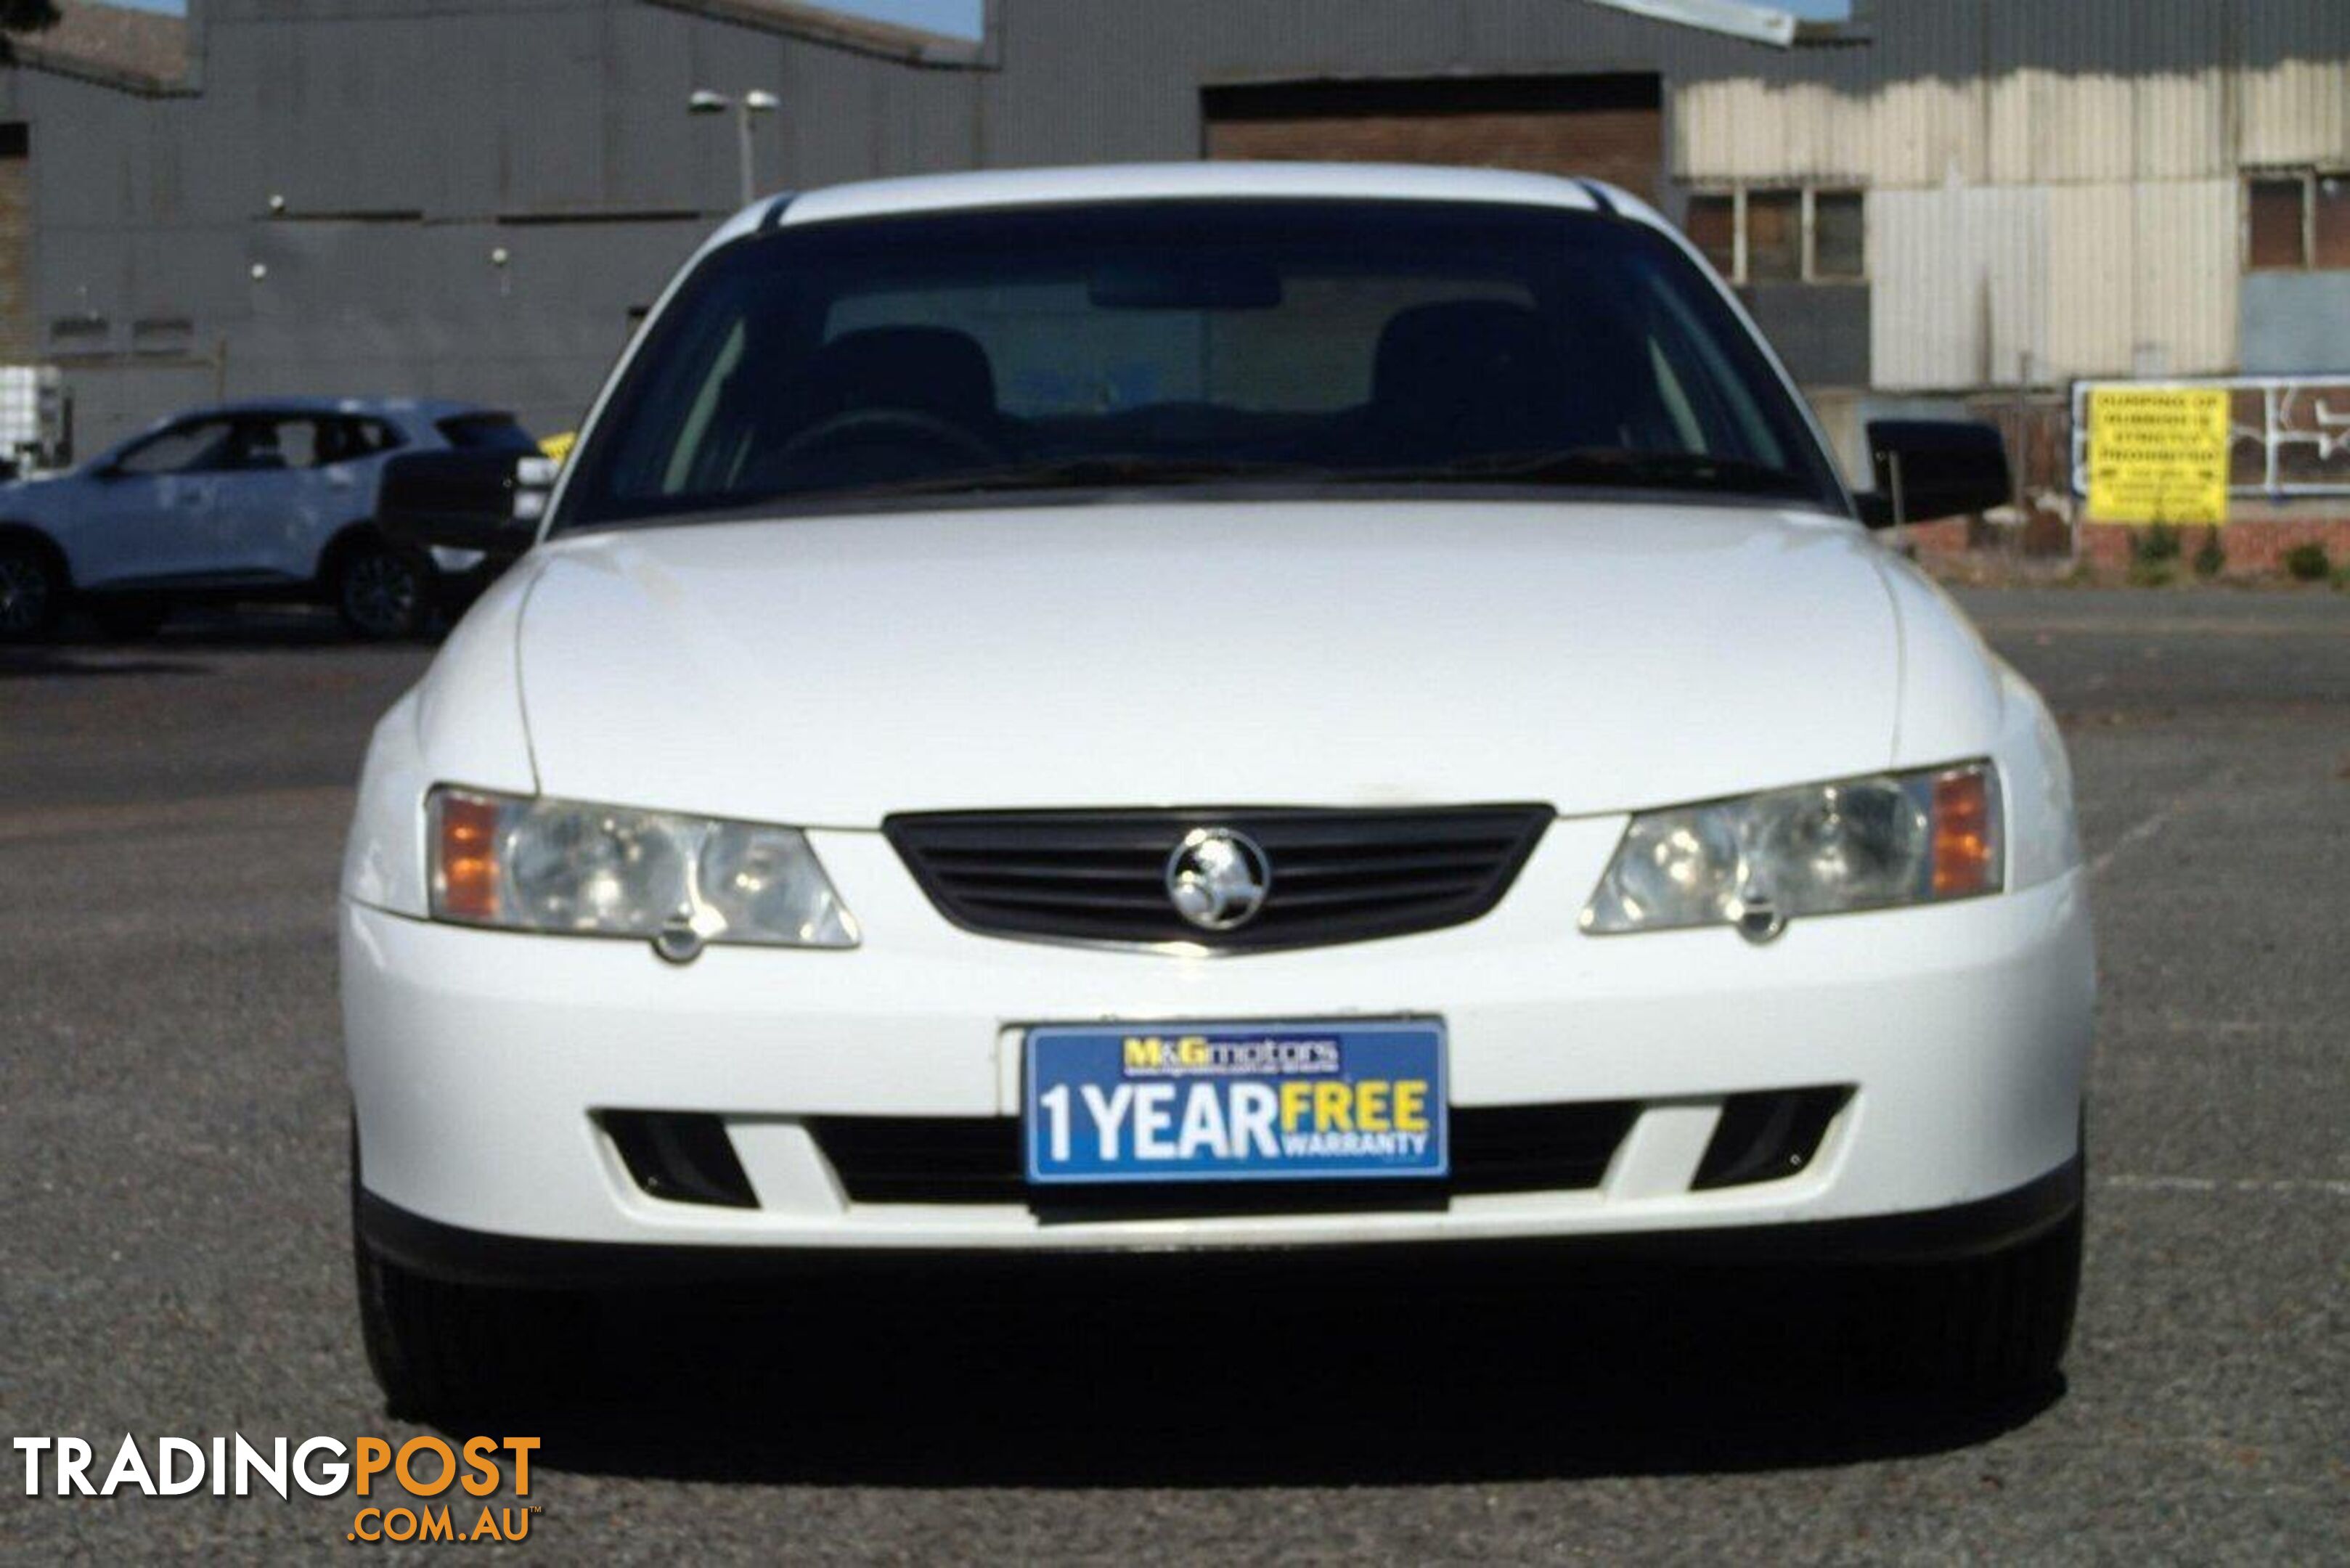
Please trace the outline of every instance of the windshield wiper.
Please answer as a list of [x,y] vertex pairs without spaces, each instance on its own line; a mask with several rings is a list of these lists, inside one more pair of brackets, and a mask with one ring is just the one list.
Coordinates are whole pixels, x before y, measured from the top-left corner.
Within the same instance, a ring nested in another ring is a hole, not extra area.
[[720,523],[812,509],[908,497],[1191,485],[1253,481],[1315,485],[1553,484],[1616,489],[1654,489],[1797,498],[1812,496],[1815,489],[1804,476],[1757,463],[1686,452],[1654,452],[1616,448],[1575,448],[1464,455],[1411,466],[1344,467],[1283,460],[1109,453],[965,469],[859,484],[783,488],[770,493],[710,498],[713,504],[681,504],[657,514],[664,524]]
[[1581,447],[1464,455],[1407,467],[1345,472],[1340,477],[1354,483],[1556,483],[1610,487],[1703,490],[1777,495],[1808,495],[1814,487],[1804,475],[1760,463],[1698,452],[1646,451],[1627,448]]
[[1291,462],[1132,453],[1110,453],[949,472],[911,478],[801,493],[812,497],[849,498],[1063,489],[1112,489],[1123,486],[1202,483],[1227,480],[1320,478],[1328,471]]
[[1137,486],[1204,484],[1221,481],[1321,481],[1332,476],[1327,469],[1291,462],[1133,454],[1102,454],[958,470],[868,483],[784,487],[771,491],[697,498],[654,511],[575,526],[659,523],[667,526],[754,520],[785,512],[797,514],[844,503],[858,504],[909,496],[941,496],[1074,489],[1114,490]]

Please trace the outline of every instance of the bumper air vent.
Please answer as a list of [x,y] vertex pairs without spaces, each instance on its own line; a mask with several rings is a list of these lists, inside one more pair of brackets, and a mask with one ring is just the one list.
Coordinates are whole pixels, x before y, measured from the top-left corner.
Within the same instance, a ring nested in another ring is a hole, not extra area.
[[1691,1186],[1695,1190],[1709,1190],[1775,1180],[1794,1175],[1810,1167],[1830,1123],[1852,1095],[1848,1086],[1832,1086],[1737,1095],[1728,1097]]
[[669,1201],[730,1208],[758,1208],[758,1201],[738,1160],[720,1116],[710,1114],[606,1110],[598,1118],[639,1188],[650,1197]]

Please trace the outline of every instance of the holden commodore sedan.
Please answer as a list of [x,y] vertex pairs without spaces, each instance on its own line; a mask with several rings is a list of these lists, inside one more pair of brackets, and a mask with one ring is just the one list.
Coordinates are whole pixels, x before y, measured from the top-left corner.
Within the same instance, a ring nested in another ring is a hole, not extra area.
[[196,601],[302,597],[331,606],[354,635],[379,639],[413,635],[431,613],[436,592],[479,564],[463,556],[397,548],[375,525],[379,485],[387,459],[396,452],[534,450],[512,415],[470,404],[411,400],[310,398],[244,402],[192,410],[162,421],[74,470],[0,486],[0,640],[35,639],[49,631],[69,601],[78,601],[109,635],[128,638],[153,632],[176,606]]
[[1991,504],[2008,483],[1994,434],[1971,426],[1875,426],[1876,489],[1849,493],[1794,389],[1731,296],[1649,208],[1599,184],[1461,171],[1211,165],[959,176],[853,186],[762,203],[717,233],[658,306],[561,473],[413,457],[391,479],[419,535],[528,546],[375,732],[342,880],[341,934],[363,1328],[393,1402],[424,1408],[480,1397],[575,1329],[596,1288],[866,1257],[1221,1251],[1411,1259],[1474,1242],[1553,1252],[1793,1263],[1855,1281],[1908,1366],[1984,1385],[2047,1377],[2065,1348],[2078,1276],[2092,941],[2065,755],[2043,703],[1874,527]]

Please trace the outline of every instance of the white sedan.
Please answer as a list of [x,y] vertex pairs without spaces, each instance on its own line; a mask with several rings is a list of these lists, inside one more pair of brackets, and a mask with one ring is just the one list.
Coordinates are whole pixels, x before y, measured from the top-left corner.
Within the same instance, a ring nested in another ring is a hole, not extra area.
[[1455,170],[1202,165],[973,175],[857,185],[762,203],[727,224],[682,271],[608,389],[550,498],[452,457],[409,458],[410,535],[477,546],[501,527],[529,546],[375,733],[341,887],[360,1297],[371,1360],[397,1407],[479,1400],[552,1355],[596,1286],[757,1272],[821,1256],[1365,1247],[1395,1262],[1460,1243],[1851,1268],[1911,1366],[1983,1385],[2051,1376],[2066,1345],[2077,1282],[2093,946],[2065,756],[2043,703],[1873,526],[1995,504],[2007,485],[1995,436],[1971,426],[1876,426],[1877,491],[1848,494],[1798,396],[1731,296],[1652,211],[1603,185]]

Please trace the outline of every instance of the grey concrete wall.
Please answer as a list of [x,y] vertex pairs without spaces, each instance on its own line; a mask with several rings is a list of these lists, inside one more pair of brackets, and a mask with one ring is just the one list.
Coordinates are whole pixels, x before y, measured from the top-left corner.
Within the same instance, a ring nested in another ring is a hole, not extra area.
[[[1200,89],[1211,83],[1329,77],[1644,71],[1674,82],[1718,75],[1841,70],[1869,49],[1784,52],[1567,0],[996,0],[985,58],[921,66],[840,44],[634,0],[197,0],[198,94],[149,98],[28,69],[0,71],[0,111],[34,122],[36,323],[77,389],[83,451],[219,383],[234,396],[293,390],[446,394],[505,404],[545,431],[577,420],[640,307],[736,196],[733,126],[683,112],[693,88],[776,90],[787,107],[755,132],[762,184],[777,189],[952,168],[1199,157],[1203,144]],[[1770,291],[1756,306],[1805,381],[1865,382],[1866,291]],[[1931,29],[1900,60],[1930,69]],[[139,321],[189,325],[140,340]]]
[[2246,274],[2241,285],[2240,337],[2242,368],[2247,374],[2350,374],[2350,271],[2323,272],[2256,272]]
[[777,90],[790,110],[756,122],[757,167],[771,189],[975,162],[976,83],[968,73],[915,67],[862,52],[626,0],[213,0],[200,8],[200,93],[146,97],[35,69],[0,72],[0,114],[33,122],[35,328],[46,356],[64,365],[76,398],[78,446],[84,453],[196,395],[342,391],[470,397],[511,407],[543,431],[575,424],[628,334],[679,263],[737,200],[737,150],[732,120],[684,112],[694,88]]

